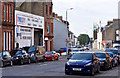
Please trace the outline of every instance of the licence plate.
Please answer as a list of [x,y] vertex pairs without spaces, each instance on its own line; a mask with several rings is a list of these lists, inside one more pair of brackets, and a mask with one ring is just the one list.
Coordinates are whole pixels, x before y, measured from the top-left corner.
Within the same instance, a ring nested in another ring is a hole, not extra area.
[[74,71],[81,71],[81,68],[73,68]]

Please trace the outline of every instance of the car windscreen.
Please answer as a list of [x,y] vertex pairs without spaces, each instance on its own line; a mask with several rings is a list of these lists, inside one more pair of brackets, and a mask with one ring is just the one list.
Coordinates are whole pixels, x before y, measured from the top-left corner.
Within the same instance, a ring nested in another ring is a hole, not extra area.
[[118,52],[118,50],[112,50],[108,49],[104,51],[107,52],[111,52],[115,54],[119,53]]
[[74,54],[71,58],[71,60],[92,60],[92,53],[78,53]]
[[98,58],[106,58],[105,55],[105,53],[94,53],[96,54]]
[[53,52],[45,52],[45,54],[53,54]]
[[20,51],[18,51],[17,50],[16,55],[22,54],[22,53],[21,49]]
[[33,46],[28,49],[28,53],[35,52],[36,49],[35,46]]

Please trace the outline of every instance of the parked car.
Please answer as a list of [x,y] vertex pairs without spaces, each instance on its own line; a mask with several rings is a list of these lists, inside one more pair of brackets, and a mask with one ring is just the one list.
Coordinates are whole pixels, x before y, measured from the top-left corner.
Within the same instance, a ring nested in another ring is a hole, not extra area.
[[45,52],[45,59],[49,61],[59,60],[57,59],[59,59],[59,55],[54,51],[47,51],[49,52]]
[[101,71],[102,69],[106,70],[110,68],[112,68],[112,60],[107,52],[95,52],[95,53],[99,59],[100,61],[100,65]]
[[91,52],[79,52],[75,54],[71,57],[67,59],[69,60],[68,61],[65,65],[65,74],[67,75],[79,73],[87,73],[91,75],[94,75],[96,73],[94,72],[99,72],[100,70],[100,65],[99,60],[96,55],[95,53]]
[[13,64],[11,56],[9,52],[0,52],[0,67],[4,67],[4,66],[8,65],[12,66]]
[[77,49],[73,49],[70,53],[71,56],[76,53],[80,51]]
[[118,65],[118,61],[116,60],[118,60],[117,56],[116,58],[112,52],[107,52],[111,58],[112,60],[112,65],[113,67]]
[[30,56],[31,62],[46,61],[45,60],[45,48],[44,50],[43,46],[32,46],[28,49],[28,53]]
[[119,58],[120,59],[119,52],[117,48],[108,48],[104,51],[107,52],[111,52],[115,54],[115,58],[116,56],[118,59],[118,63],[120,62]]
[[59,52],[62,53],[62,52],[66,52],[66,48],[60,48]]
[[25,63],[31,63],[29,54],[24,50],[18,50],[15,55],[13,55],[12,59],[13,57],[13,63],[16,64],[21,64],[21,65]]

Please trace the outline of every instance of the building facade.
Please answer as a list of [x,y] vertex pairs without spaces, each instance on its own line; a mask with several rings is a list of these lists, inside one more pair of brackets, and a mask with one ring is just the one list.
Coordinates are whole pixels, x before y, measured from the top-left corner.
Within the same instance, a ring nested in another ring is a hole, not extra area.
[[44,17],[28,13],[16,10],[15,11],[15,47],[18,47],[17,44],[19,45],[19,48],[21,48],[34,45],[43,46],[44,46]]
[[61,49],[59,48],[65,48],[66,46],[66,39],[68,39],[68,30],[66,25],[61,19],[54,17],[53,20],[53,36],[54,34],[53,43],[53,49],[58,51],[59,50]]
[[13,0],[10,1],[12,2],[8,2],[0,1],[0,19],[1,17],[0,22],[0,51],[11,51],[12,50],[14,45],[13,44],[14,40],[13,39],[14,23],[14,4]]
[[53,49],[53,24],[52,11],[53,3],[52,5],[52,0],[49,0],[49,2],[38,2],[40,1],[36,2],[24,2],[19,6],[17,6],[17,8],[18,10],[30,13],[41,16],[45,17],[44,18],[44,37],[45,41],[46,51],[52,51]]

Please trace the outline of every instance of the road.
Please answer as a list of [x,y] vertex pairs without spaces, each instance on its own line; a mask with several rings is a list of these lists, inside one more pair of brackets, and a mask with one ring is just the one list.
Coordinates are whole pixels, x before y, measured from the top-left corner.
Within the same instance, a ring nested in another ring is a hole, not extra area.
[[[2,76],[68,76],[64,74],[64,67],[65,63],[67,60],[65,56],[63,56],[57,61],[52,61],[44,62],[36,63],[21,65],[17,65],[10,67],[9,66],[7,67],[2,68]],[[118,77],[120,76],[119,68],[120,70],[120,65],[118,66],[106,71],[100,71],[100,73],[96,74],[95,77],[105,76],[109,76],[110,77],[112,76],[115,77],[113,76]],[[76,75],[79,76],[85,76],[83,75]],[[72,76],[77,76],[75,75],[69,75]]]

